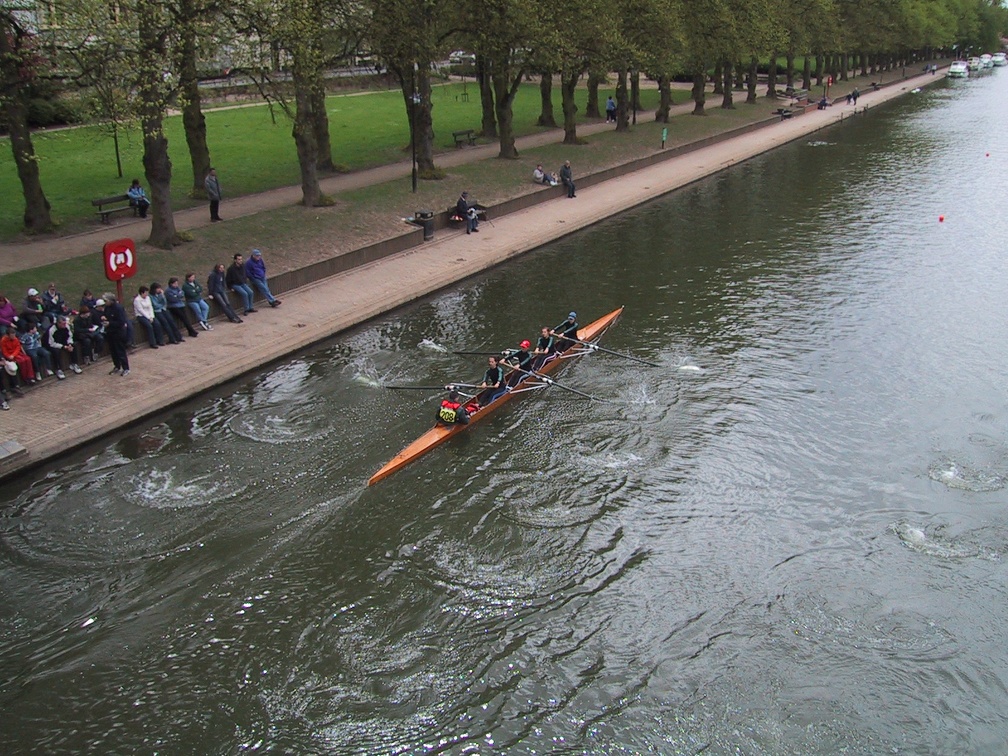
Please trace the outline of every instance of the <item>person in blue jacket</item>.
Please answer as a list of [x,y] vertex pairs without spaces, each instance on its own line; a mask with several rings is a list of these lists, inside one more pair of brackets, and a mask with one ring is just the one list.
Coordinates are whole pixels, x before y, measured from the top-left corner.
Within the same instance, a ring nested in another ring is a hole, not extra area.
[[266,299],[272,307],[278,307],[282,302],[274,297],[269,288],[266,275],[266,268],[260,249],[253,249],[250,257],[245,263],[245,272],[248,279],[252,284]]
[[167,308],[178,324],[185,327],[189,336],[194,338],[199,335],[195,329],[191,321],[190,311],[186,304],[185,294],[180,285],[178,277],[171,277],[164,292],[167,302]]

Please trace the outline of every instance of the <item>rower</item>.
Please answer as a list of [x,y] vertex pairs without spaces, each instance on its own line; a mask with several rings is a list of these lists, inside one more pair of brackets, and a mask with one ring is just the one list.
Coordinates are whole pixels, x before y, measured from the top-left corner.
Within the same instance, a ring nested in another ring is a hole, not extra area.
[[548,327],[543,327],[535,349],[533,353],[535,355],[534,370],[539,370],[547,363],[554,359],[556,352],[556,347],[555,338]]
[[533,358],[529,351],[532,343],[528,340],[520,341],[519,350],[509,350],[502,360],[502,363],[519,368],[509,377],[509,386],[515,386],[526,377],[528,372],[532,369],[532,364]]
[[497,399],[507,391],[504,369],[499,362],[497,356],[490,356],[488,359],[489,366],[485,373],[483,381],[478,388],[487,389],[484,393],[480,395],[480,405],[485,406]]
[[469,415],[467,409],[461,405],[459,392],[453,389],[449,393],[449,397],[442,401],[438,414],[437,422],[442,425],[463,424],[467,424],[469,420]]
[[556,351],[561,353],[566,351],[575,343],[563,337],[577,338],[578,326],[576,312],[571,311],[564,322],[552,329],[552,335],[561,337],[556,346]]

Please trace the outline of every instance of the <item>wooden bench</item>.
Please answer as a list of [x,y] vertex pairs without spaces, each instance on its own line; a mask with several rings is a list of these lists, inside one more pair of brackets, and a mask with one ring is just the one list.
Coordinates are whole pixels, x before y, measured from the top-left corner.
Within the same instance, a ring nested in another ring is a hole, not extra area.
[[138,208],[130,204],[130,197],[126,194],[117,195],[93,199],[91,205],[98,208],[96,214],[100,216],[102,224],[109,225],[111,216],[115,214],[128,212],[135,216],[138,216]]
[[473,146],[476,144],[476,138],[474,130],[470,129],[452,132],[456,148],[462,147],[464,143]]

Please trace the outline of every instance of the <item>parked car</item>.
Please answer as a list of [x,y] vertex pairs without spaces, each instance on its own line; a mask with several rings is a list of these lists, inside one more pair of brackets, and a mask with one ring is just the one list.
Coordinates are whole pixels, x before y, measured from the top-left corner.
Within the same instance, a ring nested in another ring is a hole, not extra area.
[[454,65],[467,64],[475,64],[475,55],[461,50],[457,50],[450,53],[449,58],[449,63]]

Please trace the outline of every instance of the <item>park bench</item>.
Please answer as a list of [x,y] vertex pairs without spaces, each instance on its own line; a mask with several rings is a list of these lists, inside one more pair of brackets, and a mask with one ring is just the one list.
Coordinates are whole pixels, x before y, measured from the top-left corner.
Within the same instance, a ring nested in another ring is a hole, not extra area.
[[807,89],[795,88],[790,88],[785,91],[786,96],[792,100],[792,104],[803,101],[803,100],[807,101],[809,93]]
[[787,108],[779,108],[774,111],[774,113],[780,116],[781,120],[789,119],[793,116],[793,112]]
[[476,144],[476,138],[474,130],[470,129],[466,130],[461,130],[452,132],[456,148],[463,146],[463,144],[474,145]]
[[98,208],[96,214],[100,216],[102,224],[109,225],[111,216],[115,214],[129,212],[136,217],[138,208],[130,204],[130,197],[126,194],[108,196],[91,200],[91,205]]

